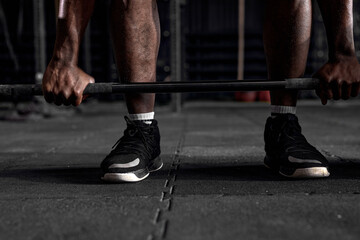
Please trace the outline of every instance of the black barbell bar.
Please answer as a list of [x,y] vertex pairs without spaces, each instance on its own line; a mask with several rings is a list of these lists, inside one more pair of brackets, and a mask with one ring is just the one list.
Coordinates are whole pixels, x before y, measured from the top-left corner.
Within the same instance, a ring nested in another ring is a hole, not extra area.
[[[168,93],[191,92],[225,92],[248,91],[277,90],[310,90],[318,88],[319,80],[314,78],[290,78],[292,79],[276,80],[247,80],[225,81],[203,81],[181,82],[166,82],[144,83],[129,83],[125,84],[111,83],[98,83],[90,84],[85,88],[84,93],[89,95],[100,94],[134,93]],[[14,98],[24,96],[34,96],[43,94],[41,84],[29,85],[31,84],[18,84],[14,85],[0,85],[0,98]]]

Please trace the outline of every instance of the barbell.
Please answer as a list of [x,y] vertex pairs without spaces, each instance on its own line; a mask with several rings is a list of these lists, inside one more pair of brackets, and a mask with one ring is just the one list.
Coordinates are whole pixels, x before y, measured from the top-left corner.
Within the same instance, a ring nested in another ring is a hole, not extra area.
[[[113,83],[100,83],[88,84],[84,91],[84,94],[92,95],[97,94],[109,94],[132,93],[170,93],[193,92],[225,92],[248,91],[279,90],[309,90],[316,89],[319,84],[319,80],[314,78],[288,78],[290,79],[274,80],[247,80],[225,81],[203,81],[181,82],[165,82],[143,83],[129,83],[125,84]],[[4,98],[8,99],[19,98],[26,96],[34,96],[43,94],[41,84],[17,84],[13,85],[0,85],[0,98]]]

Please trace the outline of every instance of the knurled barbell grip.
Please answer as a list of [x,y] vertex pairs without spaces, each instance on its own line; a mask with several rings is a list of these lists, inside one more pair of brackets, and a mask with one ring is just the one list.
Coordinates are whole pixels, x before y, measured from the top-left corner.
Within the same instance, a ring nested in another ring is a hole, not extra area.
[[290,79],[285,79],[286,83],[286,89],[301,90],[311,90],[316,89],[319,87],[320,81],[319,79],[313,78],[288,78]]
[[309,90],[316,89],[319,84],[319,80],[314,78],[291,78],[293,79],[277,80],[270,81],[268,80],[250,80],[220,81],[203,81],[181,82],[167,82],[145,83],[115,84],[104,83],[96,84],[90,84],[85,90],[85,94],[104,93],[165,93],[188,92],[223,92],[246,91],[273,90],[289,89],[290,90]]
[[[294,79],[276,80],[250,80],[220,81],[203,81],[181,82],[167,82],[145,83],[131,83],[127,84],[105,83],[101,83],[89,84],[85,89],[84,94],[94,95],[95,94],[131,93],[164,93],[187,92],[223,92],[246,91],[272,90],[291,89],[303,90],[306,89],[316,89],[319,85],[319,80],[312,78],[292,78]],[[0,85],[0,97],[15,97],[38,95],[42,95],[42,88],[40,84],[34,85]]]

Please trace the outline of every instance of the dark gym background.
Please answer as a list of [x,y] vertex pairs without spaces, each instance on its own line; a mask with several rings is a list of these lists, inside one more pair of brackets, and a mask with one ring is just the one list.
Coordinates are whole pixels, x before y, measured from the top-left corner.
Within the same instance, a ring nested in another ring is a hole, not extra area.
[[[157,101],[156,116],[161,134],[161,155],[164,165],[160,171],[154,172],[145,180],[137,184],[104,184],[101,180],[102,172],[99,166],[114,144],[121,137],[126,126],[123,116],[128,114],[120,95],[89,99],[78,107],[68,107],[45,103],[42,97],[35,97],[26,102],[0,102],[0,239],[20,240],[63,239],[91,239],[162,240],[193,239],[197,240],[250,239],[256,240],[273,239],[359,240],[360,236],[359,218],[360,214],[360,100],[332,101],[323,107],[318,99],[300,101],[297,113],[305,136],[329,161],[331,176],[326,179],[286,179],[263,165],[264,157],[264,126],[269,115],[269,102],[238,102],[234,93],[207,94],[157,95]],[[162,40],[158,63],[158,81],[236,79],[238,75],[239,25],[238,2],[245,3],[245,28],[244,79],[266,78],[266,68],[262,42],[262,22],[263,0],[158,0],[162,29]],[[55,37],[54,0],[0,0],[0,83],[40,83],[43,72],[51,56]],[[107,24],[109,0],[98,0],[92,20],[84,38],[79,65],[99,82],[117,81]],[[327,58],[325,33],[320,15],[315,3],[313,31],[306,75],[310,76]],[[354,28],[358,58],[360,56],[360,0],[355,0]],[[313,90],[302,93],[302,98],[313,98]],[[173,23],[180,18],[181,24]],[[180,108],[181,114],[175,113]]]
[[[182,80],[228,80],[237,78],[238,44],[238,0],[201,0],[191,1],[182,1],[181,10]],[[41,80],[41,75],[51,56],[55,37],[55,24],[54,1],[32,0],[0,0],[0,83],[33,83]],[[83,42],[79,65],[87,72],[93,75],[97,82],[104,82],[117,81],[117,74],[113,59],[112,49],[107,26],[109,0],[97,1],[97,5]],[[263,51],[262,38],[262,21],[263,1],[259,0],[245,1],[245,26],[244,79],[266,78],[266,65]],[[158,81],[170,80],[171,66],[170,60],[171,44],[170,0],[158,0],[162,31],[161,45],[157,67]],[[313,32],[307,70],[305,74],[309,76],[327,59],[326,40],[322,20],[316,5],[314,4]],[[215,94],[186,94],[185,99],[211,98],[216,99],[234,99],[234,93],[217,93]],[[360,1],[354,1],[354,32],[358,50],[360,35]],[[158,95],[158,102],[167,103],[171,97],[167,95]],[[108,100],[116,98],[109,95]],[[359,49],[356,54],[360,56]]]

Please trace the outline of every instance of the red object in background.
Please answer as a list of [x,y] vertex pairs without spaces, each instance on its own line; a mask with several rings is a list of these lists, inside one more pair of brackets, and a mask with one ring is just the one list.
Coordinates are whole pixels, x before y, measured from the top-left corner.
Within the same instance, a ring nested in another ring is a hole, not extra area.
[[236,92],[235,94],[235,98],[237,101],[248,102],[255,102],[256,100],[256,98],[257,92]]
[[257,101],[266,102],[270,102],[270,95],[269,91],[260,91],[256,92],[236,92],[235,94],[235,98],[237,101],[248,102],[253,102]]
[[258,92],[257,93],[257,100],[263,102],[270,102],[270,92],[268,91],[260,91]]

